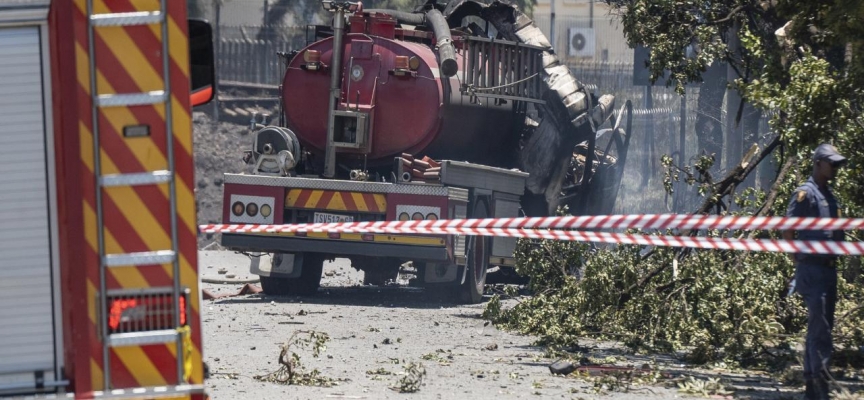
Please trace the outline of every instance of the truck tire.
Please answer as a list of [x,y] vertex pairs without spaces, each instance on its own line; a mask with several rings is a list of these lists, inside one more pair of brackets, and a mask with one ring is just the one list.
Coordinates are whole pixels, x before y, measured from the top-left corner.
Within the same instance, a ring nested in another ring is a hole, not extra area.
[[265,294],[270,295],[312,295],[316,293],[320,285],[325,257],[321,254],[315,253],[304,253],[303,256],[302,268],[300,276],[296,278],[288,278],[260,276],[261,287]]
[[[475,304],[482,302],[486,280],[488,265],[489,264],[490,238],[483,236],[471,236],[468,240],[467,268],[465,281],[462,284],[459,289],[460,300],[464,303]],[[489,214],[487,205],[484,200],[480,200],[476,205],[472,217],[478,219],[487,218]]]

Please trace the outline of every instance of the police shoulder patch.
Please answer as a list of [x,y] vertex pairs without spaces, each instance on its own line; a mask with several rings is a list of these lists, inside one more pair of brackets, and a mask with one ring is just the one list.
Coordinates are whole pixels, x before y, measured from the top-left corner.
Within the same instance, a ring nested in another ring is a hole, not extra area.
[[805,190],[800,190],[797,195],[797,202],[801,202],[805,200],[807,195],[807,194]]

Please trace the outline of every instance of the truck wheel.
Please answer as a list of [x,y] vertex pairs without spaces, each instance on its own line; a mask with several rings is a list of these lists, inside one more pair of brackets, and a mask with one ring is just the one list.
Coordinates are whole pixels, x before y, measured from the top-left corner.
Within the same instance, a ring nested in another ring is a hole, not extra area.
[[399,260],[390,258],[383,258],[375,260],[371,263],[376,265],[366,265],[364,269],[364,276],[363,285],[371,285],[382,286],[389,280],[397,280],[401,264]]
[[313,253],[304,253],[301,273],[299,277],[295,278],[270,277],[260,276],[261,287],[265,294],[270,295],[312,295],[316,293],[320,285],[325,257],[321,254]]
[[[465,282],[461,286],[459,290],[460,298],[464,303],[473,304],[479,303],[483,300],[484,289],[486,281],[490,246],[490,238],[483,236],[471,236],[468,241],[467,269]],[[488,217],[488,209],[485,202],[481,201],[476,206],[472,218],[482,219]]]

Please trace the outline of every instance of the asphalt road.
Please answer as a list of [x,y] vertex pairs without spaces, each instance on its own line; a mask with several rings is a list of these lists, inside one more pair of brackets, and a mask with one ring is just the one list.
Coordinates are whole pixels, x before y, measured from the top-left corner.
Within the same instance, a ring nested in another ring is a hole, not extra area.
[[[545,357],[542,349],[532,345],[534,338],[502,331],[479,318],[484,305],[459,305],[432,298],[419,289],[398,285],[381,287],[361,286],[362,273],[350,267],[348,260],[339,259],[325,265],[325,274],[318,295],[306,297],[274,297],[261,294],[240,295],[204,301],[202,314],[204,329],[204,356],[211,369],[211,378],[206,382],[212,399],[383,399],[398,398],[427,399],[603,398],[634,399],[664,399],[691,396],[678,391],[673,379],[689,374],[701,379],[718,378],[735,385],[735,398],[792,398],[798,389],[782,387],[765,375],[689,369],[672,359],[660,357],[658,361],[665,378],[659,383],[643,385],[606,379],[551,375],[548,365],[556,360]],[[280,348],[297,331],[325,332],[330,338],[320,358],[313,358],[310,351],[298,350],[305,371],[316,369],[325,377],[338,380],[338,385],[330,387],[284,385],[259,381],[253,377],[277,371]],[[204,283],[203,288],[217,295],[237,293],[246,281],[256,277],[248,275],[248,257],[225,251],[201,251],[199,261],[202,277],[207,280],[234,280],[233,284]],[[612,344],[587,341],[579,343],[592,360],[605,360],[619,366],[640,366],[653,361],[647,357],[629,354]],[[426,373],[418,392],[400,393],[392,389],[405,375],[405,366],[412,362],[423,364]]]

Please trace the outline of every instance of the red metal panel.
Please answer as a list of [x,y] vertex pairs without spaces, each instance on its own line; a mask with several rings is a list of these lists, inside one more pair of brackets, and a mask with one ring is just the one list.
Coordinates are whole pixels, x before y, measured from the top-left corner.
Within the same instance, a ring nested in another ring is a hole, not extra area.
[[[76,77],[73,21],[69,16],[73,11],[73,3],[66,1],[53,1],[48,16],[52,88],[52,105],[54,134],[58,216],[58,241],[61,284],[61,304],[64,324],[56,329],[62,329],[64,341],[64,373],[71,380],[70,390],[87,391],[92,390],[90,383],[89,353],[85,350],[89,347],[87,329],[90,324],[86,318],[75,318],[77,313],[87,308],[86,290],[87,278],[82,272],[86,266],[80,252],[85,246],[84,239],[79,228],[83,225],[81,188],[79,184],[80,166],[80,150],[78,138],[79,110],[75,101],[66,101],[76,98]],[[57,68],[59,64],[67,67]]]

